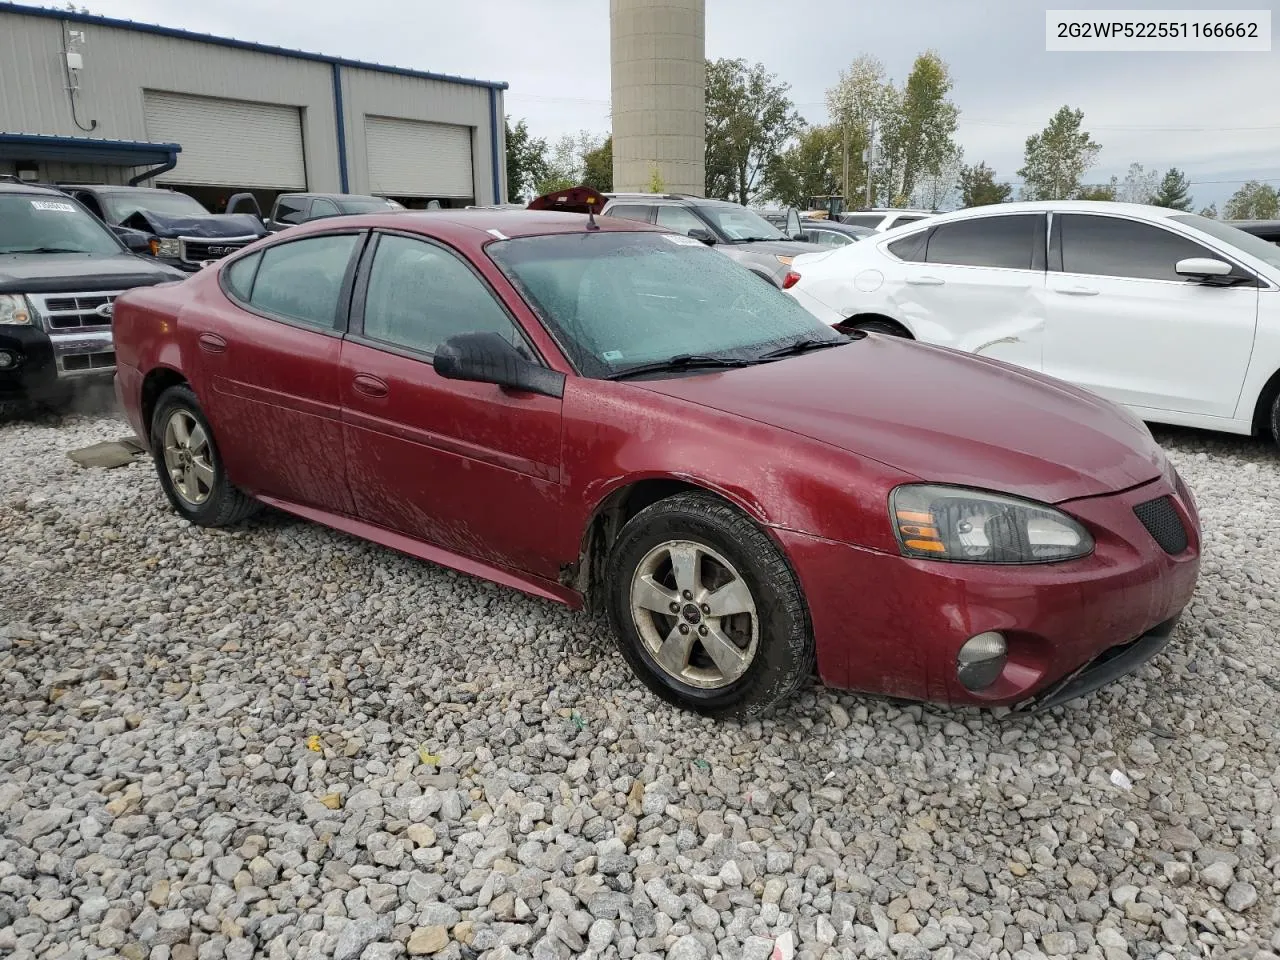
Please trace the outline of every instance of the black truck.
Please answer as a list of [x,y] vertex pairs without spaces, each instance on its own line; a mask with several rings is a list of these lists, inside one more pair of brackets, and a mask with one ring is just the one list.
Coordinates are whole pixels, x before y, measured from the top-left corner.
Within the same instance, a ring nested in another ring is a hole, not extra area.
[[77,381],[96,378],[109,381],[116,368],[112,337],[112,306],[116,296],[130,288],[184,279],[188,274],[149,257],[135,254],[76,200],[57,190],[0,180],[0,410],[31,401],[56,401],[66,396]]
[[78,200],[92,213],[110,227],[133,251],[150,254],[168,265],[192,273],[266,235],[267,231],[260,219],[250,214],[210,214],[195,198],[169,189],[106,185],[62,184],[59,189]]

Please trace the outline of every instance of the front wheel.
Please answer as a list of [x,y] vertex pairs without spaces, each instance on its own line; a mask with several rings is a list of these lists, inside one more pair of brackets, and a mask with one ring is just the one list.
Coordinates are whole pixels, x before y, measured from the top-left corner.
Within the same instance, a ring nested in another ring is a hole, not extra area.
[[789,697],[813,672],[814,648],[809,618],[796,578],[784,556],[765,533],[735,508],[708,494],[690,493],[660,501],[639,512],[623,529],[610,555],[607,606],[617,644],[631,668],[655,694],[676,705],[709,716],[758,716]]
[[212,431],[200,408],[194,392],[184,384],[168,388],[159,399],[151,423],[151,448],[162,488],[174,509],[187,520],[197,525],[216,527],[237,523],[258,510],[260,505],[235,487],[226,475]]

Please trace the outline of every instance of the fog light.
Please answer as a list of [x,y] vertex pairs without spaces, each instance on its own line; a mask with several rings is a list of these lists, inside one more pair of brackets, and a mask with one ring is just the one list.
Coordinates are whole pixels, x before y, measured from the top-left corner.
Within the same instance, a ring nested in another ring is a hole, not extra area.
[[7,351],[0,350],[0,370],[9,369],[17,365],[17,357],[13,354]]
[[957,657],[957,673],[960,681],[966,689],[976,692],[986,689],[998,678],[1003,669],[1007,659],[1007,647],[1003,636],[996,632],[984,632],[971,638],[961,647]]

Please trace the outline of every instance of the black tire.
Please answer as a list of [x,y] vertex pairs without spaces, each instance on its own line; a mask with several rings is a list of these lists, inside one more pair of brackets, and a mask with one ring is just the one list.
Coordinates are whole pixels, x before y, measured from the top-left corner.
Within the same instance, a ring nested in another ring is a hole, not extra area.
[[1270,413],[1270,420],[1271,436],[1276,444],[1280,446],[1280,392],[1276,396],[1273,400]]
[[[740,511],[711,494],[687,493],[659,501],[640,511],[620,532],[609,557],[606,582],[606,605],[615,640],[632,670],[656,695],[675,705],[711,717],[757,718],[787,699],[814,674],[815,652],[809,615],[797,579],[784,555],[764,532]],[[644,559],[666,542],[682,540],[706,546],[729,562],[749,590],[756,609],[757,633],[755,652],[741,677],[726,685],[711,690],[685,683],[659,665],[645,643],[631,609],[631,582]]]
[[[200,408],[194,392],[184,384],[171,387],[162,393],[156,405],[150,428],[150,446],[162,488],[175,511],[191,523],[202,526],[217,527],[236,524],[261,509],[261,504],[246,495],[234,486],[227,477],[220,458],[213,432]],[[196,422],[207,436],[209,464],[212,468],[213,479],[205,499],[197,504],[190,502],[180,494],[165,464],[165,430],[171,418],[178,412],[184,413]]]
[[847,324],[849,328],[884,335],[910,339],[910,335],[903,328],[892,322],[883,320],[868,320],[860,322]]

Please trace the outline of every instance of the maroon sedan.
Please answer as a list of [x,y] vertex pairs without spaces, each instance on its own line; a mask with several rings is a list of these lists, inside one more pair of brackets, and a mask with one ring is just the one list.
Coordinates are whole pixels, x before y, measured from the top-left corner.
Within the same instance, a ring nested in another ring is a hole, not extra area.
[[1089,691],[1140,664],[1165,644],[1197,581],[1200,525],[1192,497],[1143,425],[1108,401],[1015,368],[891,337],[836,334],[771,285],[693,240],[629,221],[552,212],[472,212],[333,217],[263,240],[180,284],[129,292],[115,303],[118,395],[140,437],[148,438],[165,494],[180,515],[200,525],[233,524],[264,503],[436,563],[576,607],[607,610],[620,651],[641,679],[668,701],[711,715],[755,715],[790,695],[814,670],[831,686],[953,704],[1045,706]]

